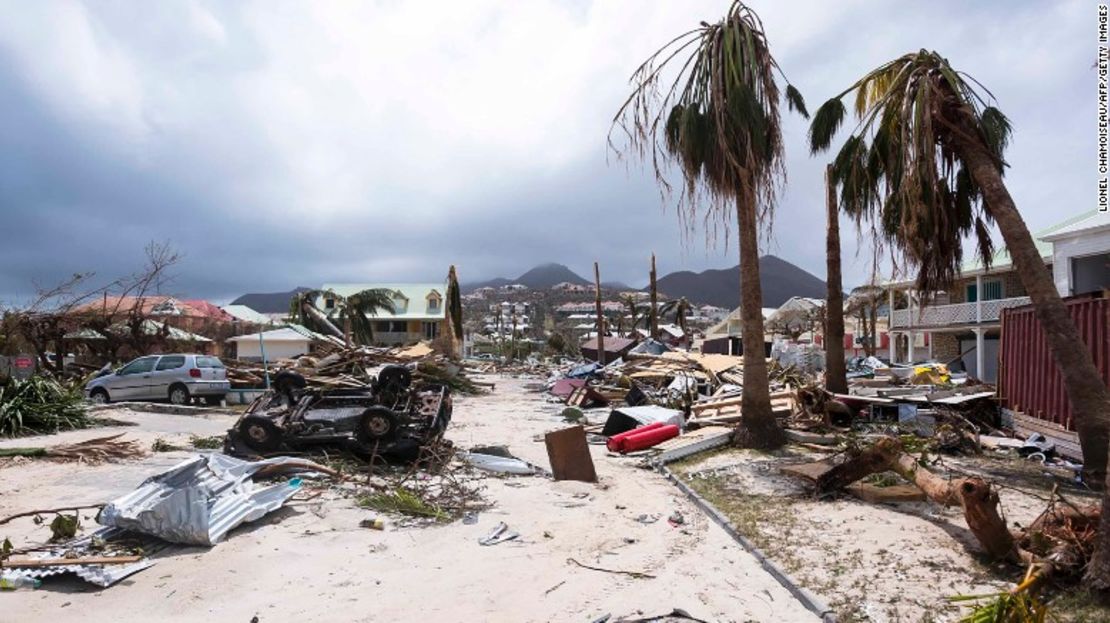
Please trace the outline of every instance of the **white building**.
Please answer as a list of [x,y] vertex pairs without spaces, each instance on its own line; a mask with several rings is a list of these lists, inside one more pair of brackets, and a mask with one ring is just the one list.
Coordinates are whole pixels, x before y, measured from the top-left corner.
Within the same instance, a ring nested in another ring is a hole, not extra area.
[[1100,290],[1110,286],[1110,212],[1093,211],[1084,215],[1082,219],[1041,238],[1044,242],[1050,242],[1053,248],[1052,261],[1054,281],[1061,296],[1072,296]]
[[247,361],[262,361],[264,348],[266,361],[292,358],[311,353],[313,344],[327,341],[342,347],[343,342],[337,338],[316,333],[300,325],[291,325],[287,327],[234,337],[226,340],[236,345],[236,358]]

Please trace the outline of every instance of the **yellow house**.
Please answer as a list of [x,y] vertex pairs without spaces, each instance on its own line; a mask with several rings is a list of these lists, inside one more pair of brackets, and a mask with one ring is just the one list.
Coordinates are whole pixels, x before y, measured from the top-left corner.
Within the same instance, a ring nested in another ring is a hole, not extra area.
[[[414,343],[423,340],[433,340],[449,330],[445,310],[446,283],[359,283],[355,284],[324,284],[321,289],[346,297],[367,289],[383,289],[392,293],[394,312],[380,311],[374,315],[374,340],[379,343],[389,345]],[[336,310],[335,301],[322,296],[316,303],[318,308],[330,315]]]

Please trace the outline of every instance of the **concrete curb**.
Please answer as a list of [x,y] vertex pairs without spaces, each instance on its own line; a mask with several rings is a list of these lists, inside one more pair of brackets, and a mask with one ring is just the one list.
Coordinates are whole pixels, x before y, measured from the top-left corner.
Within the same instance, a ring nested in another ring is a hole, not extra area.
[[204,417],[208,415],[236,415],[235,411],[220,407],[201,407],[130,401],[124,401],[90,406],[86,409],[90,413],[95,413],[117,409],[129,409],[133,411],[200,417]]
[[783,569],[773,561],[732,525],[725,515],[680,479],[662,463],[654,463],[655,469],[671,482],[760,563],[761,567],[771,575],[806,608],[815,614],[825,623],[837,623],[835,613],[818,597],[800,585]]

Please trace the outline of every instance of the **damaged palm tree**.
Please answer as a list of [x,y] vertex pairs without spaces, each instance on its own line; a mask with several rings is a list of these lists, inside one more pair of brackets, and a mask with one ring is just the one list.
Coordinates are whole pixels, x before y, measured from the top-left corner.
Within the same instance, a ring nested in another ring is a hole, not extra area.
[[[956,70],[939,53],[923,50],[897,58],[875,69],[821,106],[815,115],[809,134],[813,152],[828,150],[847,113],[842,99],[855,91],[855,115],[860,121],[835,158],[833,172],[841,193],[841,208],[858,223],[870,222],[877,242],[890,245],[918,270],[916,287],[923,292],[946,289],[960,273],[963,238],[974,234],[980,261],[989,269],[993,251],[989,225],[996,222],[1017,273],[1030,298],[1049,349],[1062,376],[1082,448],[1085,470],[1097,484],[1105,485],[1110,431],[1110,394],[1080,335],[1004,182],[1004,152],[1011,138],[1011,122],[996,108],[990,92],[967,74]],[[1110,593],[1110,489],[1107,485],[1103,505],[1105,521],[1087,577],[1098,590]]]
[[713,24],[706,23],[679,35],[649,57],[633,74],[634,90],[614,119],[638,157],[651,162],[665,198],[669,193],[668,174],[676,167],[684,180],[677,207],[680,218],[687,227],[702,220],[708,233],[719,225],[727,229],[735,214],[739,241],[745,371],[742,427],[736,439],[747,445],[765,448],[780,447],[786,437],[772,414],[763,341],[762,293],[760,283],[758,242],[760,223],[769,227],[778,192],[785,178],[784,153],[779,112],[780,89],[778,77],[786,84],[785,98],[790,108],[806,115],[803,96],[787,81],[770,51],[760,18],[740,1],[734,2],[723,19]]
[[868,447],[851,451],[848,458],[816,479],[816,490],[820,495],[842,490],[851,484],[873,474],[892,471],[913,483],[933,501],[946,506],[961,506],[966,523],[985,553],[992,559],[1035,566],[1034,575],[1039,583],[1050,577],[1079,577],[1091,563],[1096,531],[1101,513],[1097,506],[1082,508],[1066,503],[1056,495],[1043,515],[1022,531],[1011,532],[1000,512],[997,489],[983,479],[975,476],[951,478],[938,475],[929,469],[925,454],[913,457],[896,437],[885,437]]
[[[394,312],[393,293],[387,289],[376,288],[363,290],[344,297],[330,290],[310,290],[296,294],[291,301],[289,314],[291,319],[317,332],[329,334],[344,340],[346,344],[371,345],[374,339],[373,325],[375,316],[379,311]],[[318,308],[316,302],[321,299],[331,303],[326,305],[343,327],[342,330],[332,322],[332,316]]]

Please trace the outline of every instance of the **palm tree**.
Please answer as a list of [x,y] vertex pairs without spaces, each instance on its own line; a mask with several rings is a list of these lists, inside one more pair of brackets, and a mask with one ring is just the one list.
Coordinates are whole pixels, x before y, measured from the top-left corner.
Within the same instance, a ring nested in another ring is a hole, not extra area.
[[[939,53],[922,50],[885,63],[821,106],[815,115],[809,134],[813,153],[828,149],[847,112],[842,99],[855,90],[854,111],[860,122],[834,159],[834,175],[841,192],[841,208],[859,223],[869,220],[877,237],[918,269],[916,286],[921,292],[945,289],[959,273],[963,237],[975,232],[979,258],[989,268],[992,252],[989,223],[996,223],[1046,336],[1047,344],[1063,377],[1082,446],[1085,467],[1099,482],[1106,472],[1110,418],[1110,395],[1062,300],[1004,181],[1004,151],[1012,134],[1009,120],[995,107],[993,95],[970,75],[954,69]],[[1088,577],[1097,588],[1110,591],[1110,494],[1103,501],[1102,525],[1096,554],[1088,569]]]
[[[788,83],[770,52],[761,21],[752,10],[737,0],[718,23],[701,25],[674,38],[648,58],[633,75],[634,90],[615,117],[613,126],[621,129],[636,155],[651,162],[664,196],[669,195],[668,173],[677,167],[684,183],[677,206],[681,221],[687,225],[701,220],[709,230],[719,224],[726,228],[736,214],[741,272],[740,284],[744,339],[745,384],[742,403],[743,425],[736,441],[765,449],[779,446],[786,440],[772,413],[763,341],[762,295],[759,277],[758,225],[769,225],[779,189],[785,178],[784,157],[779,110],[780,89],[777,76],[786,81],[785,98],[790,108],[806,115],[802,95]],[[666,69],[677,70],[673,83],[660,83]]]
[[852,289],[845,306],[846,313],[852,314],[858,322],[861,341],[866,355],[872,356],[876,354],[878,345],[877,310],[882,301],[884,291],[879,285],[863,285]]
[[450,323],[452,356],[460,356],[464,338],[463,315],[463,309],[461,299],[461,290],[458,280],[455,265],[450,265],[446,293],[446,313]]
[[640,312],[640,307],[635,297],[630,294],[623,294],[621,299],[628,311],[630,319],[630,327],[627,335],[631,336],[636,330],[638,326],[643,319]]
[[[344,297],[330,290],[310,290],[294,295],[291,301],[290,316],[292,320],[318,332],[327,332],[344,339],[348,345],[354,343],[367,345],[373,343],[373,316],[380,311],[394,312],[393,291],[386,289],[372,289],[363,290]],[[316,305],[316,301],[321,297],[333,303],[334,314],[343,326],[342,331],[331,321],[331,315],[320,310]]]
[[665,317],[669,314],[673,315],[672,322],[678,326],[684,334],[688,348],[691,340],[687,328],[687,319],[692,309],[692,304],[684,297],[669,301],[663,305],[659,314]]
[[826,364],[825,375],[826,389],[831,392],[844,394],[848,393],[844,339],[845,331],[839,231],[839,213],[837,207],[836,192],[831,164],[826,169],[827,245],[827,287],[825,341]]

